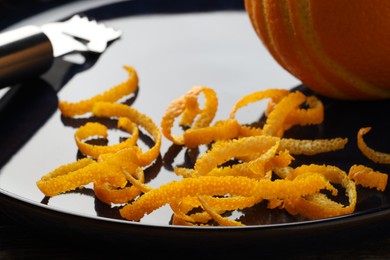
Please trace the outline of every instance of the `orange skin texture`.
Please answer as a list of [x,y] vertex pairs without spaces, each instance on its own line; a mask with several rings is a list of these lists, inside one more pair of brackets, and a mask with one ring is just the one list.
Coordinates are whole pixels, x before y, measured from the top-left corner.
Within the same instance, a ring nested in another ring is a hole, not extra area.
[[333,98],[352,100],[370,100],[390,98],[390,1],[376,0],[328,0],[324,1],[316,0],[244,0],[246,9],[254,30],[270,53],[281,66],[316,93]]

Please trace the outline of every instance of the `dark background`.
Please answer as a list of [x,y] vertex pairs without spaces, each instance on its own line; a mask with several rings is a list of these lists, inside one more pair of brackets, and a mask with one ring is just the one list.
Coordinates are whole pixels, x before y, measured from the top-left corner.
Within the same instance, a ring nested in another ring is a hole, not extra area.
[[72,2],[77,2],[77,0],[0,0],[0,30],[1,30],[28,17],[33,15],[58,6]]

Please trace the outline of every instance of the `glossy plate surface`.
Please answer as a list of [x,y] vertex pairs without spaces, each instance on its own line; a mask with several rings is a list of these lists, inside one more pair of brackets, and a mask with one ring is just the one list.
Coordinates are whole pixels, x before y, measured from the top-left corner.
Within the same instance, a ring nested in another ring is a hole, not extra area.
[[[265,205],[260,205],[244,212],[239,219],[249,226],[241,228],[207,227],[179,227],[170,225],[171,213],[169,207],[164,207],[147,216],[138,223],[123,220],[116,209],[103,204],[95,198],[91,187],[46,199],[35,184],[43,175],[63,164],[75,161],[79,155],[72,135],[76,128],[85,123],[85,119],[72,119],[62,118],[57,108],[58,100],[76,101],[90,97],[124,81],[128,77],[122,65],[134,66],[140,78],[139,90],[133,101],[132,106],[151,117],[158,126],[168,104],[195,85],[204,85],[214,88],[218,95],[219,105],[216,120],[226,118],[233,104],[242,96],[265,88],[297,88],[309,94],[309,91],[279,66],[266,51],[253,31],[241,1],[97,1],[89,6],[82,2],[49,11],[15,25],[15,27],[30,23],[38,24],[66,18],[76,13],[85,14],[123,31],[123,36],[109,46],[101,56],[88,55],[76,58],[86,59],[85,63],[80,65],[57,61],[52,70],[41,78],[1,90],[0,111],[1,126],[0,133],[0,192],[5,211],[22,219],[42,223],[85,230],[121,234],[139,234],[147,237],[153,231],[154,236],[179,238],[190,232],[194,238],[202,237],[218,241],[238,236],[243,239],[248,238],[280,237],[286,234],[303,234],[318,231],[352,229],[363,221],[367,224],[380,222],[388,217],[390,206],[388,190],[381,192],[359,188],[356,213],[345,217],[316,221],[306,221],[277,210],[267,210]],[[341,102],[320,97],[326,105],[325,122],[320,126],[295,128],[288,132],[288,136],[299,138],[318,138],[349,137],[349,143],[343,151],[309,157],[301,156],[296,158],[295,163],[324,163],[338,166],[346,170],[353,164],[361,163],[388,173],[390,168],[385,165],[375,165],[362,156],[356,146],[356,132],[362,126],[372,126],[373,130],[366,138],[368,144],[384,152],[390,145],[390,140],[386,134],[389,124],[385,113],[390,107],[387,101],[365,102]],[[164,137],[161,155],[156,162],[145,170],[148,184],[155,187],[177,178],[172,170],[175,165],[185,164],[189,153],[173,146]],[[239,116],[240,120],[252,122],[262,116],[265,103],[255,109]],[[113,132],[113,142],[117,141],[120,134]]]

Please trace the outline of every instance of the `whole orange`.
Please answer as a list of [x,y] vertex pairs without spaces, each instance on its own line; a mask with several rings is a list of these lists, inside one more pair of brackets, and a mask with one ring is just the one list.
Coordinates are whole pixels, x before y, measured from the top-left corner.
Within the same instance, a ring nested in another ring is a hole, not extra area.
[[390,0],[244,0],[245,7],[253,27],[259,37],[276,61],[286,70],[315,92],[333,98],[355,100],[369,100],[390,98]]

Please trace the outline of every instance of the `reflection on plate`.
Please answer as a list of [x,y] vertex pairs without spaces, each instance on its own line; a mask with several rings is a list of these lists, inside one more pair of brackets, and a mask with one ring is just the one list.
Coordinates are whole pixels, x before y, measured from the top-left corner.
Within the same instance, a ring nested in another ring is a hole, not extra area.
[[[73,134],[76,128],[86,122],[81,119],[62,118],[56,107],[58,99],[74,101],[89,97],[123,81],[127,77],[122,65],[134,66],[140,78],[139,91],[132,101],[132,106],[151,117],[158,125],[169,103],[195,85],[206,85],[216,90],[220,102],[216,119],[226,118],[232,105],[242,96],[258,90],[274,87],[287,88],[297,88],[309,94],[307,89],[278,66],[267,53],[252,30],[241,1],[155,1],[144,1],[124,1],[92,9],[80,11],[123,31],[123,37],[109,46],[106,52],[83,68],[56,63],[62,70],[49,71],[47,77],[16,86],[3,96],[0,102],[0,136],[3,147],[0,153],[0,184],[1,202],[10,207],[8,214],[17,214],[20,219],[27,213],[32,218],[60,226],[65,222],[72,227],[122,234],[146,234],[151,230],[157,235],[179,238],[192,231],[194,236],[221,240],[221,233],[227,238],[245,235],[247,239],[291,233],[302,235],[308,232],[351,228],[363,220],[368,223],[381,221],[389,214],[390,198],[388,191],[380,192],[359,188],[356,213],[349,216],[318,221],[307,221],[287,214],[282,210],[270,210],[262,203],[243,212],[239,218],[248,227],[238,228],[214,227],[179,227],[170,225],[171,213],[169,207],[164,207],[146,217],[139,223],[129,222],[120,217],[117,209],[109,207],[95,198],[91,187],[46,199],[34,184],[43,175],[61,165],[76,160],[80,155],[73,140]],[[383,114],[390,106],[386,101],[368,102],[341,102],[321,97],[326,107],[324,124],[318,126],[298,127],[288,130],[288,136],[298,138],[318,138],[349,137],[349,142],[345,150],[310,157],[298,156],[294,163],[327,163],[347,169],[353,164],[361,163],[384,172],[390,172],[387,165],[375,165],[361,155],[356,146],[356,132],[362,126],[373,126],[373,131],[366,138],[369,145],[385,151],[390,144],[385,135],[389,125]],[[185,165],[192,160],[190,151],[171,144],[164,139],[160,157],[145,172],[148,184],[155,187],[177,178],[173,172],[174,165]],[[257,120],[261,114],[257,111],[246,115],[246,120]],[[144,135],[146,145],[150,140]]]

